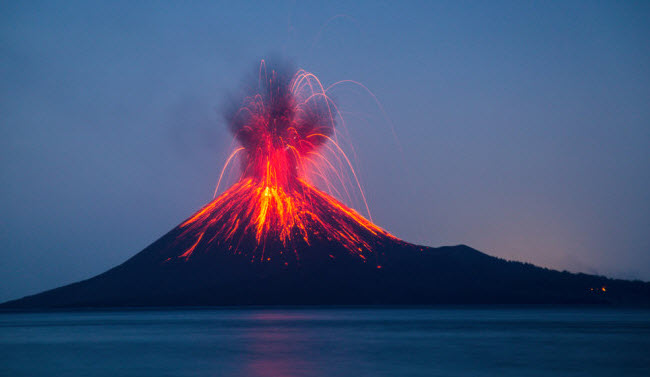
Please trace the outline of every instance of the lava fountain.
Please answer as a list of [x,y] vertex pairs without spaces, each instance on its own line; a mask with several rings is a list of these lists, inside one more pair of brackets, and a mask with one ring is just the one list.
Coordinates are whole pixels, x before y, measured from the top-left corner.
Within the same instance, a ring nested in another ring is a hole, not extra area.
[[[342,246],[351,254],[381,267],[380,258],[374,251],[378,245],[400,241],[334,197],[338,195],[350,197],[348,186],[353,186],[359,193],[366,209],[367,204],[356,175],[348,157],[340,146],[335,128],[336,119],[341,119],[339,110],[315,74],[302,70],[289,74],[281,70],[269,69],[262,60],[257,82],[243,100],[226,113],[226,120],[239,146],[230,155],[220,174],[215,196],[227,168],[238,158],[241,165],[240,180],[180,225],[181,233],[177,238],[189,246],[177,258],[188,260],[198,253],[208,253],[212,250],[226,250],[230,253],[248,257],[251,262],[292,264],[299,263],[302,252],[310,252],[309,247],[315,242],[338,248]],[[329,193],[319,190],[314,183],[318,179]]]

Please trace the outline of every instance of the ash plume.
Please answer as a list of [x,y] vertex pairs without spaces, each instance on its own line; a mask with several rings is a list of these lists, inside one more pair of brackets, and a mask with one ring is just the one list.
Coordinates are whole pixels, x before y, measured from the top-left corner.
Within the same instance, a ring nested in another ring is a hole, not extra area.
[[262,171],[269,161],[277,168],[285,169],[291,176],[303,157],[323,144],[334,134],[335,120],[335,105],[315,76],[303,70],[297,69],[285,62],[275,62],[271,64],[262,61],[253,78],[246,80],[237,97],[232,96],[223,114],[229,129],[244,149],[243,168],[245,175],[260,177],[266,175]]

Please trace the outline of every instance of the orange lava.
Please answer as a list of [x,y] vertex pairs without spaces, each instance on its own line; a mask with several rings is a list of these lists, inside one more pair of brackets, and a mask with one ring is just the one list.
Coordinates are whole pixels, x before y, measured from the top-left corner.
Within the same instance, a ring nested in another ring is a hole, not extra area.
[[[340,243],[350,252],[364,259],[371,255],[375,243],[387,240],[399,240],[383,230],[334,198],[299,179],[291,187],[271,186],[262,180],[247,178],[237,183],[180,225],[184,231],[180,239],[192,234],[197,241],[179,257],[186,258],[192,256],[198,245],[203,243],[203,249],[213,246],[226,246],[234,253],[247,255],[253,260],[265,261],[272,256],[264,256],[269,252],[290,252],[297,253],[299,249],[315,240]],[[249,240],[255,239],[255,244],[251,247]]]

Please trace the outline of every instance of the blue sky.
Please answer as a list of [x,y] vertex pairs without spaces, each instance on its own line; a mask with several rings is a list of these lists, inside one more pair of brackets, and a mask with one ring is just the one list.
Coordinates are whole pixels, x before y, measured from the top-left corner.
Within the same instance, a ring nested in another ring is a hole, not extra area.
[[559,269],[650,280],[650,8],[647,2],[335,2],[214,2],[2,2],[0,16],[0,175],[0,253],[1,301],[93,276],[129,258],[209,201],[232,140],[218,112],[224,98],[265,56],[281,55],[319,76],[325,84],[349,78],[367,85],[381,102],[398,135],[400,148],[390,132],[390,124],[368,94],[352,86],[340,88],[334,95],[345,116],[358,157],[357,165],[375,222],[407,241],[434,246],[464,243],[492,255]]

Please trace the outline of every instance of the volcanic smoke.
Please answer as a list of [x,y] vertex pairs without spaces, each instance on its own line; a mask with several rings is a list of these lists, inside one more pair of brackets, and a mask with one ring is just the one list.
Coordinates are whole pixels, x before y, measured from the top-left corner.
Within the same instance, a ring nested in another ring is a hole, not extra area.
[[[364,196],[351,163],[339,145],[335,130],[336,119],[341,117],[338,109],[317,77],[303,69],[291,74],[287,70],[271,69],[262,60],[257,82],[236,106],[226,112],[225,118],[239,146],[231,153],[221,172],[215,196],[226,169],[236,157],[241,162],[241,175],[235,184],[180,225],[183,231],[177,239],[185,241],[191,237],[193,241],[178,258],[187,260],[199,252],[205,253],[218,248],[249,257],[251,262],[278,262],[287,265],[299,263],[300,257],[299,251],[310,252],[309,246],[314,242],[342,246],[351,253],[380,267],[380,256],[373,253],[376,246],[400,241],[333,197],[348,194],[345,169],[350,173],[367,209]],[[313,180],[323,182],[330,195],[316,188]]]

